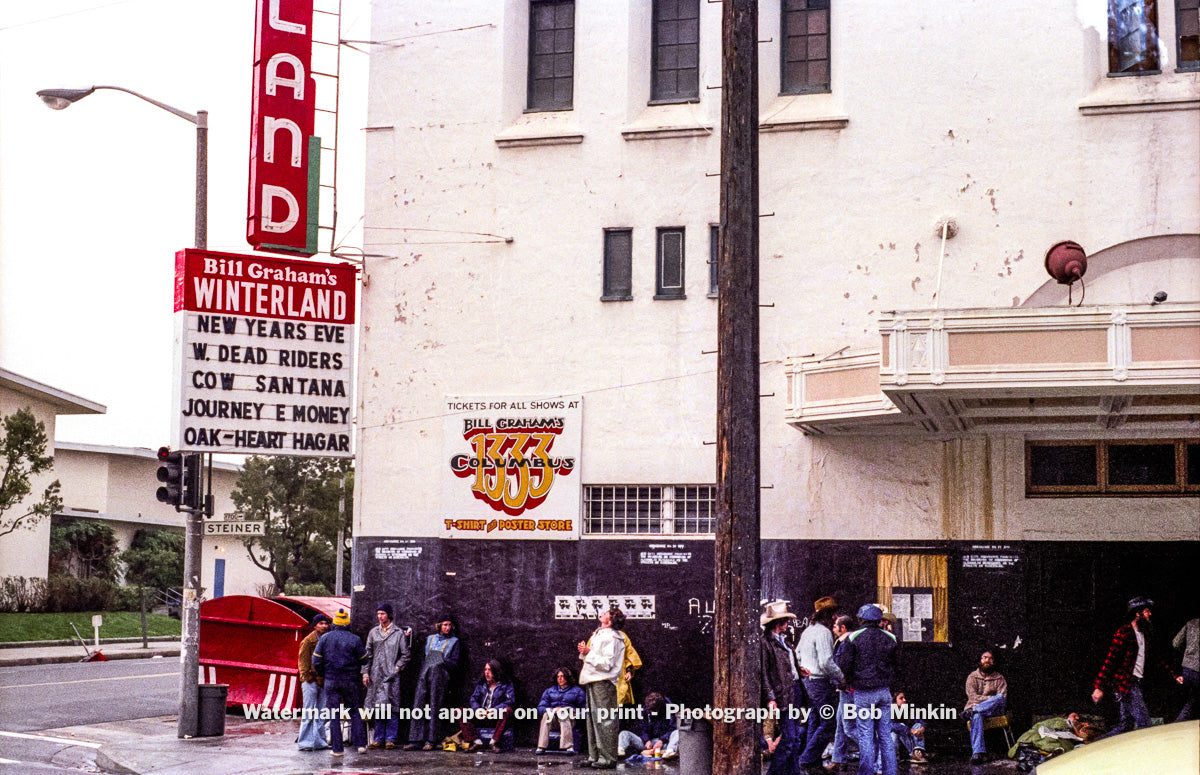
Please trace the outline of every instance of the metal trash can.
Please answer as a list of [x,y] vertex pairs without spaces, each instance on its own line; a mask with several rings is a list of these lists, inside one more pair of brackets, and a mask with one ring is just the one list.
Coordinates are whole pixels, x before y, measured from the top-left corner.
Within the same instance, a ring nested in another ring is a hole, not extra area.
[[679,736],[679,771],[688,775],[712,775],[712,765],[713,730],[711,722],[705,719],[684,718],[679,720],[678,726]]
[[198,707],[197,736],[223,736],[225,724],[226,700],[229,687],[228,684],[199,684],[198,689]]

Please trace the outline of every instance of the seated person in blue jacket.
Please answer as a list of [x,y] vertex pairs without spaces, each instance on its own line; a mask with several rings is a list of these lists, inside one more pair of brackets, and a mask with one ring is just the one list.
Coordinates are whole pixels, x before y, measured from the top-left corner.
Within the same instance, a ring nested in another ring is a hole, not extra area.
[[[906,758],[913,763],[925,763],[924,722],[920,720],[916,720],[910,725],[902,721],[896,720],[894,712],[891,724],[891,736],[894,743],[903,749]],[[898,691],[893,694],[893,706],[903,706],[908,704],[905,692]]]
[[671,759],[678,755],[679,736],[677,727],[679,720],[675,717],[668,718],[665,707],[671,702],[659,692],[652,692],[647,695],[643,704],[642,718],[634,722],[633,730],[624,730],[620,732],[618,744],[618,756],[646,751],[653,753],[661,752],[662,758]]
[[580,711],[586,707],[586,695],[583,689],[574,683],[574,676],[570,668],[560,667],[555,670],[554,675],[555,684],[544,691],[537,706],[540,719],[538,739],[535,754],[544,754],[549,744],[549,735],[556,725],[560,731],[559,746],[561,753],[574,754],[573,737],[574,720],[583,718]]
[[501,665],[497,660],[493,659],[485,663],[482,676],[476,685],[471,697],[469,717],[460,722],[460,735],[463,741],[470,744],[470,750],[477,750],[484,747],[476,727],[495,727],[489,746],[493,752],[500,752],[500,742],[505,731],[510,724],[515,704],[515,693],[511,683],[505,679]]

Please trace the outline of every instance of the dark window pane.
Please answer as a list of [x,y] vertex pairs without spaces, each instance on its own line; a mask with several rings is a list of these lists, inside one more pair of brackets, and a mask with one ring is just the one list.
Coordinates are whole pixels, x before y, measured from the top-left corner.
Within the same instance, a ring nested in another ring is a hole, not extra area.
[[1097,486],[1097,447],[1093,445],[1030,445],[1030,487],[1059,486]]
[[693,100],[698,97],[699,23],[699,0],[655,0],[652,48],[652,70],[651,99],[655,101],[682,101]]
[[1175,444],[1108,444],[1108,485],[1116,486],[1176,485],[1175,464]]
[[1194,486],[1200,486],[1200,443],[1188,443],[1186,446],[1186,484]]
[[531,7],[531,23],[529,47],[529,80],[527,109],[532,110],[570,110],[573,90],[573,0],[536,0]]
[[830,55],[828,3],[810,2],[787,2],[783,10],[781,52],[781,94],[799,94],[829,91],[829,59]]
[[603,299],[626,299],[631,297],[631,256],[632,252],[631,241],[632,230],[610,230],[605,232]]
[[656,278],[656,298],[684,298],[684,229],[659,229],[658,234],[657,265]]
[[710,228],[710,249],[709,272],[709,295],[716,297],[718,292],[718,281],[719,238],[720,230],[719,225],[712,225]]

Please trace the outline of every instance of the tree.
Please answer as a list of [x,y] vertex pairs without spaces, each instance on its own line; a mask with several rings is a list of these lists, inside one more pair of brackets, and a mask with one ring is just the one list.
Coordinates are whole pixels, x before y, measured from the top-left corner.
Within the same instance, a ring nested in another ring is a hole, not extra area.
[[184,574],[184,538],[181,533],[164,530],[138,529],[135,534],[130,546],[120,557],[126,568],[126,582],[154,590],[163,590],[179,586]]
[[79,578],[97,578],[115,582],[119,571],[116,536],[112,528],[104,523],[88,519],[74,519],[52,527],[50,542],[50,575],[70,575]]
[[338,528],[346,525],[338,507],[345,481],[349,481],[351,461],[333,458],[275,457],[253,457],[247,459],[232,495],[236,517],[244,520],[264,522],[264,535],[242,538],[254,565],[271,573],[277,590],[283,590],[290,582],[322,583],[331,589],[333,580]]
[[31,479],[53,467],[53,455],[46,455],[48,443],[44,423],[37,421],[29,407],[3,417],[3,435],[0,439],[0,465],[4,465],[0,477],[0,537],[24,529],[31,529],[43,520],[61,510],[60,483],[56,480],[48,485],[37,502],[27,506],[20,505],[32,490]]

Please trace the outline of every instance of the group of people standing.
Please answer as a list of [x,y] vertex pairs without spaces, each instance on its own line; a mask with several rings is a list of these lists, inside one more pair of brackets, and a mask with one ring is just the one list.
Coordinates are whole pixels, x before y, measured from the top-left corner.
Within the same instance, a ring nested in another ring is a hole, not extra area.
[[[302,752],[329,748],[333,756],[343,756],[344,748],[340,709],[349,708],[351,744],[363,753],[369,748],[364,720],[355,710],[365,704],[368,708],[399,709],[399,679],[411,659],[410,633],[396,624],[392,604],[384,602],[377,607],[377,625],[370,630],[365,643],[349,629],[350,613],[340,609],[332,619],[321,613],[312,618],[313,631],[301,642],[298,659],[304,714],[297,743]],[[433,748],[438,716],[444,705],[451,671],[459,664],[459,645],[450,619],[446,616],[436,623],[434,633],[427,637],[413,705],[423,712],[412,716],[408,748]],[[395,749],[399,744],[399,719],[396,713],[375,713],[372,748]],[[313,711],[328,709],[328,724]],[[429,715],[422,711],[428,705]]]

